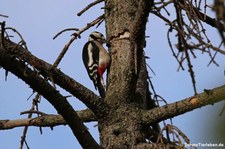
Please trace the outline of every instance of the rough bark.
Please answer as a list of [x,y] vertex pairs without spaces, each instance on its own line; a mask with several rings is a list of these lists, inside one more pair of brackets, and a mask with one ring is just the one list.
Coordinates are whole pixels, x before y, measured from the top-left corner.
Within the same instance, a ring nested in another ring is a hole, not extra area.
[[[0,130],[12,129],[16,127],[32,126],[43,127],[50,127],[52,128],[56,126],[63,125],[67,125],[67,123],[63,118],[61,115],[45,114],[44,115],[33,118],[22,119],[10,120],[9,119],[5,120],[0,120]],[[82,121],[83,122],[87,122],[96,121],[96,118],[94,114],[91,110],[87,109],[85,110],[77,111],[78,116],[79,116]]]
[[[140,111],[143,107],[143,100],[146,100],[146,73],[146,67],[141,67],[141,64],[146,63],[143,54],[143,49],[145,45],[145,28],[147,21],[147,19],[151,5],[151,1],[138,0],[140,1],[130,0],[121,1],[115,0],[107,0],[105,3],[105,10],[106,26],[107,38],[112,60],[108,78],[108,86],[105,101],[111,107],[108,115],[102,119],[99,120],[100,141],[103,148],[111,149],[112,148],[132,148],[134,145],[145,141],[146,132],[143,125],[140,120]],[[139,78],[141,76],[144,78]],[[143,91],[140,90],[141,87]]]
[[[225,85],[218,87],[211,90],[206,90],[203,92],[194,96],[190,97],[186,99],[181,100],[178,102],[172,103],[161,107],[155,108],[151,110],[146,111],[142,113],[142,122],[144,123],[148,123],[157,122],[168,119],[169,118],[173,118],[174,116],[178,116],[178,112],[179,114],[179,115],[193,110],[207,105],[212,105],[217,102],[224,100],[225,100]],[[174,115],[170,113],[174,113],[176,115]]]

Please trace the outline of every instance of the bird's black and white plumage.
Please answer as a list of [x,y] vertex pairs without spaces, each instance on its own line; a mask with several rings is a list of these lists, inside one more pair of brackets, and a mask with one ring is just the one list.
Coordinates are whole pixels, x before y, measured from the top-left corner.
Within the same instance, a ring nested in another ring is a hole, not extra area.
[[83,50],[82,56],[85,67],[90,78],[93,82],[96,90],[97,88],[99,92],[101,97],[104,98],[105,96],[105,90],[104,85],[103,74],[109,65],[110,63],[110,56],[102,44],[105,43],[105,39],[103,35],[103,34],[100,33],[95,31],[96,32],[92,32],[89,36],[88,42],[84,45]]

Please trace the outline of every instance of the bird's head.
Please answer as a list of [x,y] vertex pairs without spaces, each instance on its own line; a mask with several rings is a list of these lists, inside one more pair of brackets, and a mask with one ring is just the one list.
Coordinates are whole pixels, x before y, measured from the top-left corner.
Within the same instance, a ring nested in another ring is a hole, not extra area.
[[99,32],[95,31],[93,32],[89,35],[89,36],[88,40],[91,41],[97,41],[101,43],[102,44],[106,42],[106,40],[103,34]]

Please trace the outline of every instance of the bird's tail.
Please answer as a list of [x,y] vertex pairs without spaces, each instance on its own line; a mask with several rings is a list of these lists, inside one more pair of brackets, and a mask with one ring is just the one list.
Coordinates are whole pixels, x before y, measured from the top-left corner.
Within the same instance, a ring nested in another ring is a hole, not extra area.
[[98,73],[97,73],[94,75],[92,75],[96,77],[92,77],[96,79],[92,79],[94,85],[96,90],[98,90],[101,97],[104,98],[105,98],[106,94],[105,87],[104,83],[103,78],[100,77]]
[[99,83],[98,85],[98,89],[99,93],[102,98],[105,98],[106,94],[104,86],[103,87],[102,83]]

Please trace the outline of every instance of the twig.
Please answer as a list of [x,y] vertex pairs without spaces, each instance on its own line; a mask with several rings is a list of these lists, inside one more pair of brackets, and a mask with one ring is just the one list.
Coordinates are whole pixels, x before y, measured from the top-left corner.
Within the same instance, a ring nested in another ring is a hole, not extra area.
[[[24,141],[27,147],[28,146],[26,140],[26,136],[28,129],[29,126],[25,126],[23,131],[23,135],[21,137],[20,145],[19,149],[23,149]],[[36,105],[36,101],[40,98],[40,96],[38,93],[33,100],[32,106],[30,110],[30,111],[34,111]],[[32,114],[34,113],[29,113],[28,116],[28,118],[32,118]]]
[[225,85],[218,87],[211,90],[211,93],[213,93],[209,95],[205,92],[203,92],[195,96],[190,97],[179,101],[180,102],[176,102],[159,107],[149,110],[143,112],[142,117],[142,122],[145,124],[149,124],[162,121],[163,120],[177,116],[193,110],[204,106],[208,105],[224,100],[225,94]]
[[177,55],[176,55],[171,42],[170,37],[170,32],[172,32],[173,28],[170,28],[167,33],[167,38],[169,45],[170,48],[173,54],[173,55],[177,61],[179,65],[179,69],[180,67],[183,71],[184,69],[184,68],[182,64],[182,61],[179,60]]
[[[167,36],[170,48],[172,51],[173,55],[176,59],[181,67],[183,63],[186,59],[189,70],[189,73],[191,78],[195,94],[197,93],[196,84],[195,86],[196,81],[195,80],[194,73],[191,62],[190,54],[192,54],[194,58],[196,57],[194,51],[195,49],[208,53],[211,60],[209,64],[213,63],[218,66],[214,59],[215,59],[216,53],[218,53],[225,54],[224,50],[220,49],[220,45],[219,47],[215,47],[211,42],[206,33],[206,30],[203,25],[203,21],[210,25],[214,27],[218,27],[221,26],[223,32],[224,30],[224,26],[222,26],[221,22],[220,24],[216,26],[216,20],[211,18],[204,13],[200,12],[200,9],[196,8],[199,7],[200,3],[195,3],[196,7],[193,6],[192,1],[177,0],[173,0],[174,4],[176,13],[176,20],[172,21],[162,15],[160,12],[161,6],[159,10],[159,8],[155,7],[155,11],[150,12],[152,13],[164,20],[170,27],[168,31]],[[176,53],[173,48],[169,35],[174,30],[176,30],[178,39],[177,46],[178,51],[176,55]],[[211,54],[211,50],[213,50],[217,52],[213,55]],[[185,16],[187,17],[187,21],[183,21],[186,20],[182,18]],[[186,12],[186,15],[181,12]],[[183,54],[179,56],[179,53]],[[188,23],[189,20],[189,25]]]
[[7,69],[6,71],[5,69],[5,81],[7,81],[8,73]]
[[27,98],[27,102],[35,93],[34,90],[33,93]]
[[[147,72],[148,78],[147,79],[148,83],[150,86],[153,92],[153,101],[157,102],[156,103],[156,106],[159,107],[160,107],[160,102],[159,104],[160,98],[164,103],[166,106],[168,104],[166,100],[161,96],[157,94],[155,90],[152,82],[148,74],[148,70]],[[166,140],[162,138],[164,137],[163,136],[159,134],[158,137],[157,141],[160,137],[161,140]],[[170,120],[171,125],[173,125],[173,122],[171,117]],[[166,126],[167,125],[164,119],[163,122],[164,126]],[[170,139],[168,138],[167,138],[168,140]]]
[[60,62],[67,51],[69,47],[72,43],[77,37],[78,36],[73,36],[70,40],[64,47],[60,54],[56,60],[53,65],[53,67],[57,67]]
[[1,14],[0,13],[0,17],[3,17],[8,18],[9,16]]
[[4,40],[5,26],[5,22],[4,20],[1,24],[0,22],[1,28],[1,43],[0,47],[3,48],[4,46]]
[[[219,66],[219,64],[215,62],[217,61],[214,60],[218,52],[216,51],[214,55],[212,57],[210,52],[211,59],[208,65],[206,66],[209,66],[212,62],[217,66]],[[219,48],[222,46],[223,42],[223,40],[218,47]]]
[[[1,28],[0,32],[1,31],[0,35],[1,34],[0,40],[1,40],[0,48],[4,48],[5,46],[5,42],[4,44],[5,38],[4,40],[5,36],[5,21],[1,22],[0,21]],[[8,72],[9,71],[5,70],[5,81],[7,81]],[[0,68],[1,68],[1,67],[0,66]]]
[[223,23],[225,23],[225,18],[224,13],[225,15],[225,10],[224,1],[222,0],[214,0],[214,4],[213,9],[215,11],[216,17],[216,24],[218,27],[218,31],[220,35],[224,45],[225,47],[225,37],[223,29],[222,31],[222,26],[218,25],[221,23],[225,24]]
[[[21,41],[18,43],[21,43],[21,45],[23,45],[26,50],[28,49],[26,45],[26,43],[22,36],[15,28],[7,27],[6,26],[5,30],[12,30],[14,32],[20,37]],[[18,44],[18,45],[19,45],[20,44]]]
[[3,17],[8,18],[9,16],[1,14],[0,13],[0,17]]
[[211,59],[208,65],[207,64],[207,68],[211,63],[213,63],[217,66],[219,67],[219,65],[220,64],[216,63],[215,58],[218,52],[216,51],[212,57],[211,51],[210,53],[209,51],[209,55]]
[[28,110],[30,111],[25,111],[20,113],[20,115],[27,114],[32,114],[30,113],[34,114],[37,114],[42,116],[47,115],[46,113],[34,110]]
[[193,69],[193,64],[192,66],[191,60],[189,54],[187,50],[183,51],[185,52],[185,56],[186,56],[187,63],[189,70],[188,71],[190,75],[191,78],[194,91],[195,96],[197,94],[196,83],[195,77]]
[[91,3],[78,13],[76,14],[79,16],[80,16],[86,11],[95,5],[104,1],[105,0],[97,0]]
[[152,68],[151,68],[149,64],[146,63],[146,65],[150,70],[153,74],[155,77],[156,75],[156,74]]
[[[154,7],[158,9],[156,10],[161,10],[163,8],[166,12],[168,15],[168,11],[164,8],[167,6],[172,3],[173,3],[173,0],[168,0],[170,1],[164,2],[157,3],[157,2],[153,4],[155,4],[156,7]],[[161,4],[160,6],[157,6],[156,5],[158,5]]]
[[79,29],[75,28],[67,28],[69,29],[65,29],[56,34],[53,38],[54,39],[55,39],[61,34],[64,32],[69,31],[79,31]]
[[79,38],[81,34],[88,29],[93,26],[100,22],[103,18],[104,20],[104,14],[100,16],[96,19],[90,23],[86,24],[88,25],[86,26],[82,29],[78,31],[79,32],[73,34],[73,36],[70,40],[64,47],[60,54],[56,60],[53,65],[53,67],[57,67],[60,62],[67,51],[69,47],[75,39],[77,39],[78,36]]
[[[216,19],[212,18],[205,14],[201,12],[200,12],[198,8],[192,7],[198,18],[199,19],[204,22],[208,24],[213,27],[218,28],[218,27],[223,31],[225,31],[225,26],[223,26],[223,24],[219,22],[219,23],[218,25]],[[183,4],[186,2],[183,0],[179,0],[180,3]],[[180,7],[185,11],[186,11],[188,10],[183,7]]]

